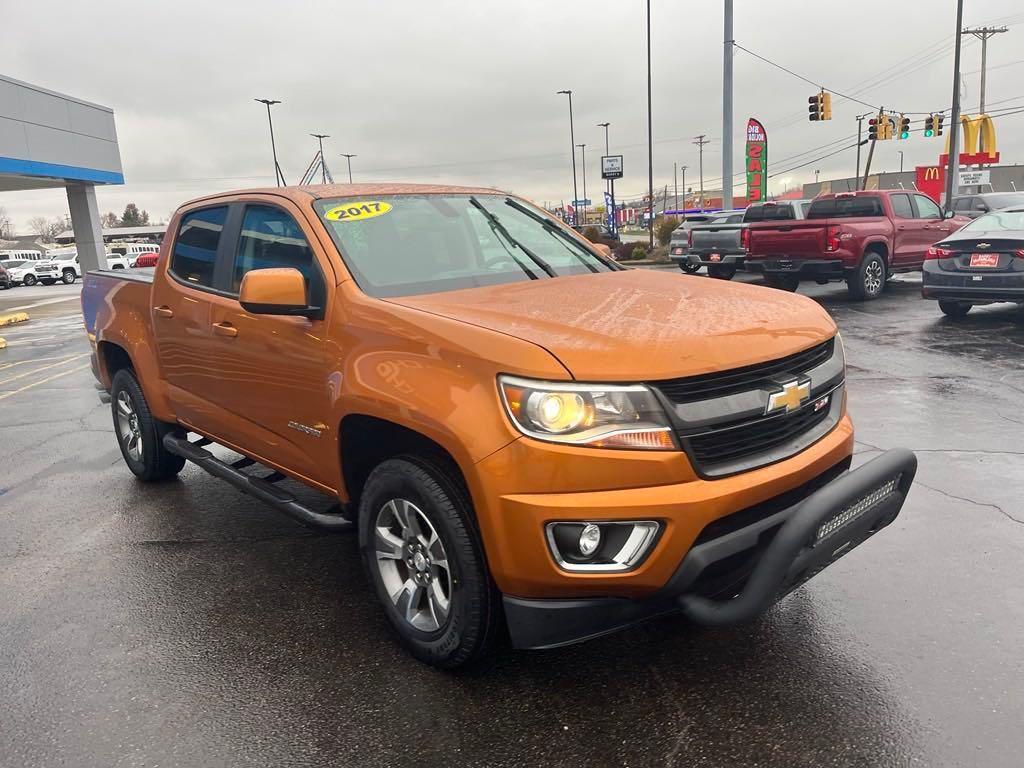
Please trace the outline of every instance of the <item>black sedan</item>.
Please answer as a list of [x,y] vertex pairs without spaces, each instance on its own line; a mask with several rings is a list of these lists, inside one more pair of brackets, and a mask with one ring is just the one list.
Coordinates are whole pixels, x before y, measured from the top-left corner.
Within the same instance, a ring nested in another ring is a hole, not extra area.
[[953,317],[965,316],[973,305],[999,302],[1024,303],[1024,205],[991,212],[979,217],[934,245],[927,252],[923,268],[922,296],[927,299],[937,299],[942,312]]

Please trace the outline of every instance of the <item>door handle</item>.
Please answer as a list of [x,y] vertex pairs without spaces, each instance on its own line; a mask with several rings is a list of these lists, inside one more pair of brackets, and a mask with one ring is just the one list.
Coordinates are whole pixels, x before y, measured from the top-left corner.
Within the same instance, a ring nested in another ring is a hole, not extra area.
[[214,334],[227,337],[236,337],[238,334],[238,329],[231,325],[230,323],[223,322],[213,324],[213,328]]
[[156,316],[169,318],[173,317],[174,313],[172,309],[165,305],[163,306],[154,307],[154,313]]

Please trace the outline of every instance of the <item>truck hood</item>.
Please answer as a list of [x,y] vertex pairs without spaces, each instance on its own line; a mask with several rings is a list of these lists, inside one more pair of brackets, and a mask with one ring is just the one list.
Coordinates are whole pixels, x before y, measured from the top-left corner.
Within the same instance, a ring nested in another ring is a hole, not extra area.
[[833,336],[836,329],[831,317],[816,303],[805,297],[767,288],[660,271],[634,269],[622,271],[545,279],[416,296],[389,298],[392,302],[523,339],[547,349],[579,380],[610,381],[639,381],[691,376],[763,362],[798,352]]

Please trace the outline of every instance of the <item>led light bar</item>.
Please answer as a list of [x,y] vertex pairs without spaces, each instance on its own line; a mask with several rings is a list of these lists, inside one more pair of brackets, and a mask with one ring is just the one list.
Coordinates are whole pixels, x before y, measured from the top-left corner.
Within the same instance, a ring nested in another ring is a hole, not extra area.
[[877,488],[868,495],[863,497],[841,511],[827,522],[819,527],[816,539],[816,544],[829,536],[876,505],[895,490],[898,486],[901,475],[897,476]]

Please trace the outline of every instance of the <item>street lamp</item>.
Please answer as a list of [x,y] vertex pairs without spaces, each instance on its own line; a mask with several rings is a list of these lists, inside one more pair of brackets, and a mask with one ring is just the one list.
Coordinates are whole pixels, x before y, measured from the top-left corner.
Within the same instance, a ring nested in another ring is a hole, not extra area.
[[341,153],[341,156],[347,158],[349,183],[353,183],[352,181],[351,158],[356,157],[356,154],[351,154]]
[[584,143],[574,146],[581,148],[582,152],[582,168],[583,190],[583,199],[584,203],[583,207],[584,211],[583,222],[584,226],[587,223],[586,218],[586,209],[587,211],[586,202],[587,198],[586,185],[586,174],[585,151],[586,144]]
[[[606,147],[605,154],[606,156],[610,154],[609,143],[609,130],[610,122],[605,122],[603,123],[597,124],[597,127],[603,127],[605,132],[605,143]],[[609,189],[610,180],[606,181],[606,193]]]
[[557,92],[557,95],[567,95],[568,99],[570,123],[570,132],[573,178],[573,197],[574,219],[577,200],[578,199],[576,166],[575,161],[575,147],[572,102],[572,90],[562,90]]
[[319,143],[319,156],[321,165],[322,177],[322,183],[327,184],[326,175],[326,171],[325,158],[323,152],[323,138],[328,138],[331,136],[324,134],[318,134],[312,133],[311,136],[317,138]]
[[819,180],[819,178],[820,170],[815,169],[815,183],[817,184]]
[[270,134],[275,172],[275,182],[277,186],[286,185],[282,172],[281,172],[277,158],[270,107],[273,105],[282,103],[278,100],[262,99],[256,98],[255,101],[265,104],[267,109],[268,121],[270,129]]
[[654,207],[653,184],[653,141],[651,81],[651,11],[650,0],[646,1],[647,60],[647,90],[648,134],[649,188],[648,194],[649,240],[649,251],[654,251]]
[[904,169],[904,151],[898,149],[898,153],[900,157],[900,172],[902,173]]

